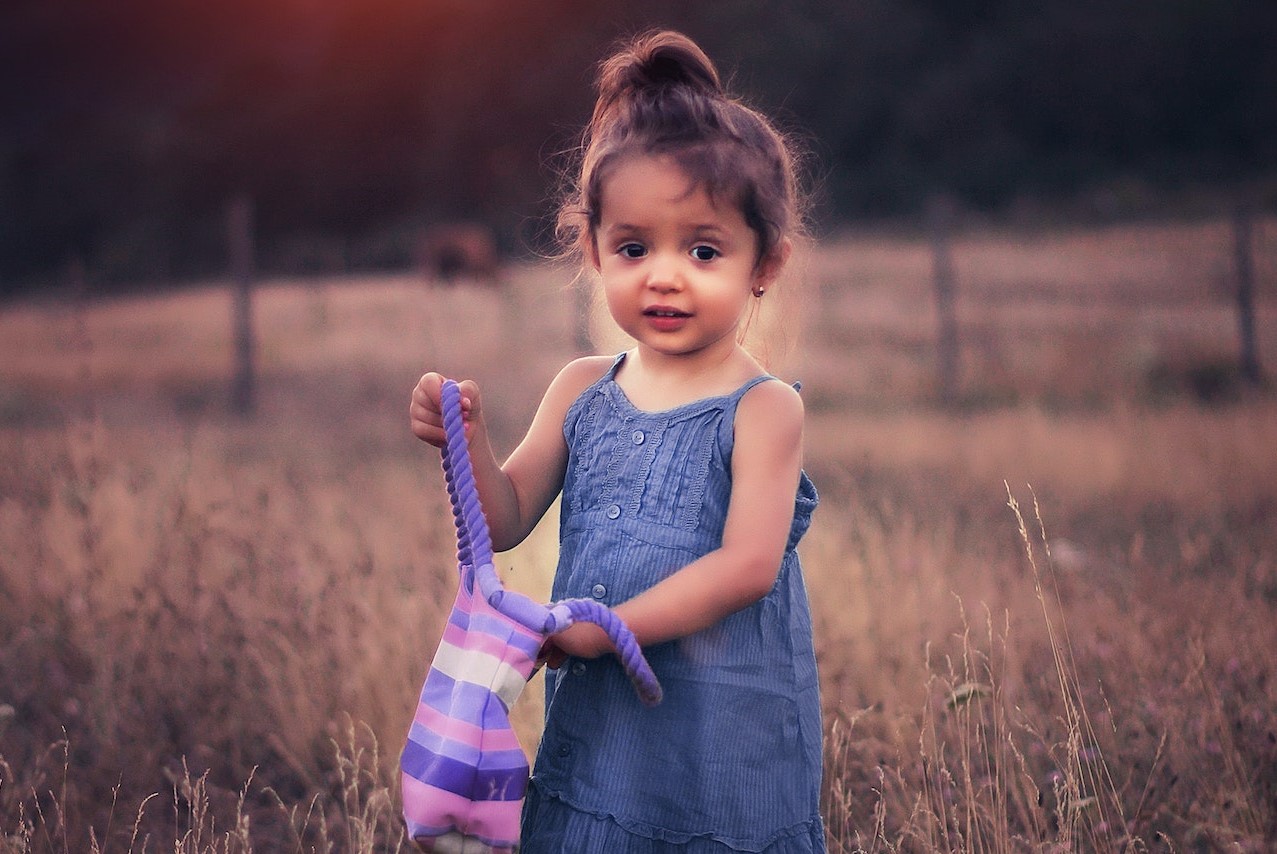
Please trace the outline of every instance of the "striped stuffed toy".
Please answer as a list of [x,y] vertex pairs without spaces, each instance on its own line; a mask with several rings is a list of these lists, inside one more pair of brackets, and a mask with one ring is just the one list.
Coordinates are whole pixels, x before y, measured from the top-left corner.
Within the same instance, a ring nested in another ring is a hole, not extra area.
[[443,384],[442,405],[446,443],[441,457],[458,536],[459,590],[425,682],[401,758],[403,810],[409,833],[422,849],[439,854],[502,854],[517,851],[520,814],[529,774],[529,765],[509,721],[509,709],[533,673],[545,639],[579,621],[593,622],[605,629],[644,703],[659,703],[662,691],[631,633],[614,613],[594,600],[574,599],[546,606],[516,592],[503,589],[493,564],[491,541],[476,490],[465,439],[459,388],[450,380]]

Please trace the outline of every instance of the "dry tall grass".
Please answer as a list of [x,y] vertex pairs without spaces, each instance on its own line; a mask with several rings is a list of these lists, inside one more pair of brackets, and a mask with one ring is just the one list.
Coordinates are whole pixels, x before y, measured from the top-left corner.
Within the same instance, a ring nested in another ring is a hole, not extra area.
[[[779,366],[804,380],[810,415],[808,464],[825,498],[803,552],[814,605],[828,729],[825,809],[832,851],[1268,850],[1277,843],[1277,525],[1277,454],[1272,451],[1273,398],[1232,387],[1210,407],[1193,397],[1194,370],[1218,367],[1229,353],[1226,234],[1213,223],[1040,235],[1027,243],[999,233],[967,236],[957,244],[966,363],[963,408],[932,406],[926,245],[903,237],[854,236],[812,253],[795,334],[802,342]],[[408,279],[269,283],[258,296],[263,400],[252,422],[228,417],[230,296],[216,284],[169,296],[88,305],[22,304],[0,311],[0,837],[0,851],[408,851],[396,812],[395,757],[452,592],[452,537],[434,456],[406,432],[406,393],[425,366],[479,379],[500,415],[498,442],[511,444],[570,345],[565,271],[528,267],[516,272],[516,305],[470,291],[427,292]],[[556,547],[553,519],[501,562],[511,584],[543,598]],[[1261,353],[1277,359],[1276,253],[1261,240]],[[538,690],[529,688],[515,710],[526,746],[537,739]]]

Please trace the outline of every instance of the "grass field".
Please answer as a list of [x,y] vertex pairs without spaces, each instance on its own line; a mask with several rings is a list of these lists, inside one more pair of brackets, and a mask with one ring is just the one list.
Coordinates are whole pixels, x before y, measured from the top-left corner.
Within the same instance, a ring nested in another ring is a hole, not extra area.
[[[928,245],[906,234],[849,233],[802,258],[779,318],[761,318],[775,372],[802,381],[808,412],[806,463],[824,499],[801,550],[814,609],[827,725],[825,808],[831,851],[1269,851],[1277,842],[1277,398],[1236,378],[1230,236],[1224,223],[1196,222],[960,235],[955,245],[963,357],[959,401],[936,405]],[[436,455],[407,432],[407,393],[425,368],[481,381],[502,450],[512,447],[554,371],[572,355],[571,271],[530,264],[511,270],[511,298],[471,287],[431,290],[411,276],[263,282],[256,297],[260,405],[251,420],[229,415],[231,297],[224,282],[105,302],[37,301],[0,307],[0,852],[407,851],[397,815],[396,756],[453,591],[453,539]],[[553,518],[499,562],[510,585],[544,599],[557,544]],[[1257,229],[1260,351],[1271,371],[1277,356],[1277,221]],[[514,711],[526,747],[537,740],[539,690],[528,689]],[[595,322],[600,350],[622,346]]]

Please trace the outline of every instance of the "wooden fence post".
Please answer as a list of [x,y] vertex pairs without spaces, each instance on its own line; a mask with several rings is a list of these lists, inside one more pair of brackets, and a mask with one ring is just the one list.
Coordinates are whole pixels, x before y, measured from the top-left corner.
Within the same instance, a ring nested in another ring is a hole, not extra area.
[[237,195],[228,202],[226,210],[228,248],[233,291],[233,334],[235,362],[231,401],[233,411],[240,415],[250,415],[256,409],[256,380],[254,358],[255,350],[252,303],[255,268],[253,233],[253,208],[251,199],[245,195]]
[[950,234],[956,214],[956,205],[949,196],[935,195],[927,202],[927,218],[931,244],[933,281],[937,312],[938,329],[937,336],[937,364],[939,397],[943,405],[948,406],[956,402],[958,394],[959,354],[960,343],[956,311],[956,281],[950,243]]
[[1253,254],[1254,206],[1245,200],[1235,207],[1232,221],[1234,242],[1234,264],[1236,279],[1236,299],[1239,333],[1239,372],[1243,380],[1253,385],[1260,384],[1262,372],[1259,360],[1255,326],[1255,270]]

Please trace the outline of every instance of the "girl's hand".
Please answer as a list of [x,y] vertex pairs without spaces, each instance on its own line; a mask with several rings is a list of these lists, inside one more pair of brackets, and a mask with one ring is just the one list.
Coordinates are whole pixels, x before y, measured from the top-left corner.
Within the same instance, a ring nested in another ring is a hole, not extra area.
[[538,663],[545,663],[550,669],[557,669],[567,657],[587,659],[595,658],[615,651],[606,633],[598,626],[592,623],[576,623],[565,630],[554,635],[545,642],[538,657]]
[[[412,392],[409,410],[410,426],[414,435],[433,446],[441,448],[447,443],[443,428],[441,392],[444,376],[431,372],[422,376]],[[468,436],[480,412],[478,385],[471,380],[459,382],[462,399],[462,412]]]

